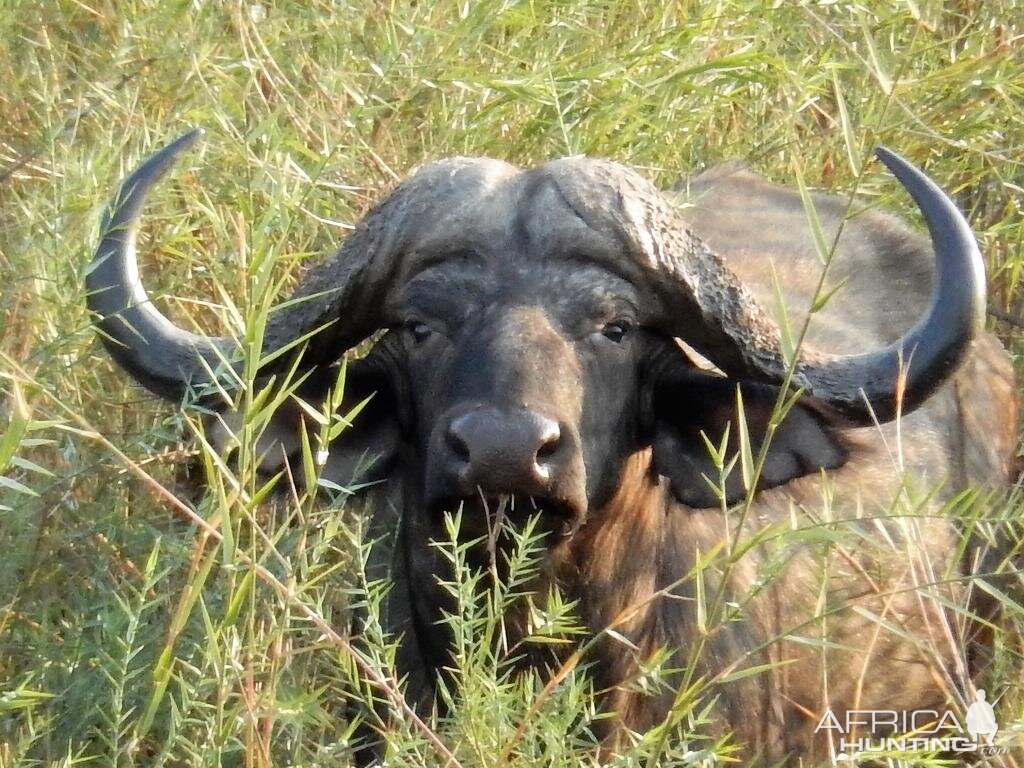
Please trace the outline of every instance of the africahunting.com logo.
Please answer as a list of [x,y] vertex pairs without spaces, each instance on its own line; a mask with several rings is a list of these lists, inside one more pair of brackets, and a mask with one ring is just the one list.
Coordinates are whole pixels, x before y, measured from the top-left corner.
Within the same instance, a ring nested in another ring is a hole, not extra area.
[[1010,748],[994,744],[999,728],[993,707],[1003,695],[988,703],[985,689],[979,689],[964,716],[963,723],[952,710],[925,709],[908,711],[888,710],[849,710],[838,715],[830,708],[826,710],[815,729],[815,733],[826,732],[831,733],[839,759],[848,758],[866,753],[880,753],[918,751],[930,751],[948,753],[976,753],[988,755],[1008,754]]

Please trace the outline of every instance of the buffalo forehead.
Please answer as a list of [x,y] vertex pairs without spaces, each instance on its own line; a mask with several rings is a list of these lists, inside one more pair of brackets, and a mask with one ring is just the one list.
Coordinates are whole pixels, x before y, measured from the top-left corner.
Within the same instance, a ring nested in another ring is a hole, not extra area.
[[[508,236],[519,170],[505,162],[484,158],[456,158],[430,164],[416,172],[398,191],[409,190],[408,196],[415,208],[408,210],[410,239],[404,248],[409,252],[434,257],[449,251],[473,250],[479,243]],[[413,269],[419,268],[414,261]]]
[[517,210],[522,233],[532,252],[552,257],[566,256],[593,261],[632,279],[639,273],[623,257],[626,247],[620,231],[614,226],[616,202],[595,186],[583,170],[588,167],[588,161],[580,157],[572,163],[557,160],[522,174],[522,189]]
[[457,258],[430,266],[413,277],[400,294],[396,315],[417,315],[437,319],[456,327],[470,321],[485,323],[495,318],[494,311],[516,306],[542,306],[545,315],[563,333],[570,336],[582,335],[594,330],[594,324],[637,315],[641,300],[638,292],[632,284],[598,264],[572,258],[501,258],[502,254],[482,255],[464,253]]
[[429,165],[414,175],[412,182],[428,192],[407,249],[432,258],[447,252],[472,251],[501,258],[547,258],[568,254],[582,256],[615,269],[634,273],[630,265],[623,263],[622,254],[625,244],[615,222],[615,208],[620,204],[606,185],[598,184],[586,170],[592,166],[614,165],[579,157],[550,162],[525,172],[499,161],[461,158]]
[[415,176],[426,175],[434,200],[413,229],[415,234],[407,247],[409,269],[400,279],[406,287],[400,302],[434,303],[446,297],[457,303],[545,298],[553,310],[556,305],[601,315],[630,310],[642,301],[635,295],[643,289],[642,277],[624,253],[626,247],[615,225],[614,196],[594,180],[593,165],[600,169],[614,164],[582,158],[567,158],[523,172],[498,161],[459,159],[454,169],[447,162],[430,165]]

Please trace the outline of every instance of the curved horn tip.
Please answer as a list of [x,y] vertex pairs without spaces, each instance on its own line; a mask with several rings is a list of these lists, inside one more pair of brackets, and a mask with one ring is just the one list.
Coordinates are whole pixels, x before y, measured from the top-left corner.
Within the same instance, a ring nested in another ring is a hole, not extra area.
[[152,154],[125,179],[109,204],[101,223],[101,230],[108,235],[112,229],[118,229],[135,221],[141,214],[141,210],[147,191],[168,172],[181,152],[193,145],[206,132],[200,128],[193,128]]
[[919,203],[918,197],[922,188],[926,189],[933,194],[944,198],[948,197],[926,173],[898,153],[883,146],[877,146],[874,151],[875,155],[904,186],[915,200]]
[[177,138],[157,151],[141,165],[133,176],[151,176],[158,178],[163,175],[180,153],[191,146],[200,138],[205,135],[205,130],[197,127],[190,130]]
[[[985,276],[984,264],[976,238],[970,225],[961,211],[945,192],[923,171],[897,153],[881,146],[875,148],[875,154],[897,178],[914,200],[923,214],[931,234],[937,258],[942,250],[949,250],[952,257],[958,254],[957,248],[962,249],[960,255],[968,267],[965,271],[980,292],[975,297],[975,302],[980,302],[980,314],[983,324]],[[944,259],[939,258],[941,270]],[[950,261],[961,261],[951,257]]]
[[923,183],[929,186],[933,186],[938,190],[936,183],[922,170],[898,153],[894,152],[887,146],[875,146],[874,151],[874,157],[877,157],[904,186],[909,182]]
[[197,126],[189,129],[184,133],[179,136],[167,145],[166,149],[175,148],[183,149],[189,147],[197,140],[205,136],[206,130],[201,127]]
[[909,177],[917,179],[923,177],[929,181],[923,172],[898,153],[883,146],[877,146],[874,150],[875,155],[896,177],[902,181]]
[[884,146],[880,145],[874,148],[874,153],[877,158],[888,166],[892,160],[902,161],[906,163],[905,159],[897,153]]

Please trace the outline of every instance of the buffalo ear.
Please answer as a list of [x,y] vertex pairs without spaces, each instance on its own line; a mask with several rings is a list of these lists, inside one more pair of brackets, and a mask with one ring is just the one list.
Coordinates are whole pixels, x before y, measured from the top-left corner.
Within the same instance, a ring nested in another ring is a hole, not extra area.
[[[335,413],[344,417],[365,401],[351,421],[329,445],[326,455],[316,457],[323,462],[319,479],[335,486],[349,488],[382,479],[390,469],[397,452],[400,433],[394,390],[387,372],[368,358],[349,363],[345,372],[343,399]],[[313,439],[321,427],[308,412],[323,410],[340,374],[338,365],[310,370],[294,392],[277,407],[258,439],[256,449],[260,457],[259,470],[263,475],[273,475],[290,465],[291,475],[297,484],[304,482],[302,433],[304,425],[307,436]],[[218,415],[207,429],[212,443],[220,450],[230,449],[242,420],[240,413]]]
[[388,475],[397,456],[402,430],[400,423],[398,399],[388,372],[378,365],[371,365],[360,361],[349,366],[346,375],[343,404],[339,410],[344,417],[353,407],[366,402],[353,417],[351,425],[347,427],[331,442],[322,473],[322,478],[338,486],[345,487],[379,481]]
[[[656,471],[670,480],[672,491],[680,503],[699,508],[719,506],[722,502],[714,488],[721,485],[719,472],[710,454],[707,442],[718,448],[727,428],[729,434],[726,464],[740,451],[741,426],[738,421],[737,389],[741,395],[747,431],[753,455],[757,456],[764,441],[779,393],[779,388],[752,382],[740,382],[680,365],[655,383],[650,403],[653,413],[651,440]],[[791,406],[772,436],[755,490],[762,490],[784,484],[793,479],[825,469],[833,469],[845,464],[848,453],[825,416],[817,412],[808,404],[798,402]],[[731,504],[743,498],[747,492],[738,460],[724,482],[726,502]]]

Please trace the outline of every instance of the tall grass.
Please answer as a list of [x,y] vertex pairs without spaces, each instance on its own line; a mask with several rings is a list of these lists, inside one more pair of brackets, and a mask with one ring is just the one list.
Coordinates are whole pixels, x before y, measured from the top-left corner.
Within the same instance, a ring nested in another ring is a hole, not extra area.
[[[340,765],[350,761],[360,718],[386,730],[392,764],[575,765],[598,759],[590,725],[602,716],[587,676],[568,662],[555,682],[514,674],[500,643],[503,608],[524,598],[519,580],[494,588],[465,562],[464,544],[438,542],[453,564],[459,686],[446,719],[403,713],[392,666],[394,647],[375,622],[386,585],[368,574],[365,520],[340,488],[319,495],[265,492],[250,452],[229,468],[202,441],[200,423],[134,388],[98,345],[83,297],[83,272],[97,241],[100,211],[117,181],[147,152],[193,125],[208,129],[204,145],[152,196],[141,247],[150,290],[182,325],[259,342],[259,324],[305,265],[329,252],[373,201],[417,164],[452,154],[491,155],[524,165],[574,152],[613,157],[668,185],[691,170],[739,157],[780,182],[859,192],[917,221],[916,213],[869,156],[876,143],[891,146],[923,166],[953,193],[974,226],[986,256],[993,310],[1020,315],[1024,246],[1024,13],[1016,2],[697,3],[498,1],[465,2],[261,3],[0,0],[0,532],[0,765]],[[730,755],[729,739],[705,736],[710,698],[695,679],[677,695],[677,716],[610,761],[617,765],[710,763]],[[1007,619],[994,634],[994,679],[1017,683],[1023,678],[1024,608],[992,583],[977,582],[1004,603]],[[1022,505],[964,497],[947,510],[972,534],[1003,535]],[[531,641],[553,645],[577,638],[573,606],[553,596],[537,614]],[[512,532],[522,581],[535,567],[537,542],[529,530]],[[1017,687],[1000,704],[1003,729],[1024,728],[1024,690]],[[665,686],[670,662],[654,657],[635,686]],[[991,324],[1020,360],[1020,332],[993,318]],[[353,648],[345,632],[354,613],[364,617],[365,641]],[[728,621],[735,607],[709,596],[709,621]],[[368,704],[376,700],[399,715],[377,722]],[[825,526],[796,533],[835,541]],[[242,442],[250,447],[261,426],[256,416]],[[909,766],[932,758],[904,756],[891,761]],[[191,481],[198,472],[211,479],[205,492]]]

